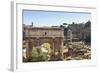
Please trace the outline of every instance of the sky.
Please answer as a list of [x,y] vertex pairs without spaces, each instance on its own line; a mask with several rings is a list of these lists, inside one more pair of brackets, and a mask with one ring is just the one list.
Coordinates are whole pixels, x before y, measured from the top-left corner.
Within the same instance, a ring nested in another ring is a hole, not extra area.
[[23,10],[23,17],[22,15],[23,19],[23,24],[27,25],[31,25],[32,21],[33,22],[33,26],[38,27],[42,27],[47,26],[45,27],[55,26],[59,26],[63,24],[64,23],[66,23],[71,24],[72,22],[79,23],[84,23],[88,21],[89,20],[91,20],[91,14],[89,13],[83,13],[79,12],[81,13],[71,12],[66,12],[56,11],[58,12],[54,11],[41,11],[37,10],[39,11],[33,10]]

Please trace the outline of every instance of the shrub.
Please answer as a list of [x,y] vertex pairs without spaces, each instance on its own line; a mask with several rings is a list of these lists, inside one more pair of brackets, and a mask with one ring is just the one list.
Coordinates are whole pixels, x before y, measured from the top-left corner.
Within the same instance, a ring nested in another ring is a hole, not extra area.
[[85,43],[90,44],[91,44],[91,35],[88,35],[85,39]]
[[49,60],[48,59],[47,53],[42,52],[41,49],[42,48],[34,48],[33,46],[32,53],[32,60],[30,61],[34,62],[43,61]]

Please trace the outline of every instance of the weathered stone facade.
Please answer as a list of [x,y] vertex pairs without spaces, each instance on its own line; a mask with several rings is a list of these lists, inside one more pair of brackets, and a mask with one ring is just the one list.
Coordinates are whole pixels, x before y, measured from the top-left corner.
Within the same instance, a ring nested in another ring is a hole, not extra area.
[[27,57],[31,56],[32,52],[32,47],[35,46],[36,47],[42,45],[44,43],[49,43],[51,47],[50,46],[51,49],[49,51],[51,55],[54,55],[56,51],[57,52],[60,54],[61,57],[63,54],[62,50],[63,52],[63,45],[64,33],[64,29],[59,27],[24,27],[23,30],[23,40],[25,40],[26,44],[26,57]]

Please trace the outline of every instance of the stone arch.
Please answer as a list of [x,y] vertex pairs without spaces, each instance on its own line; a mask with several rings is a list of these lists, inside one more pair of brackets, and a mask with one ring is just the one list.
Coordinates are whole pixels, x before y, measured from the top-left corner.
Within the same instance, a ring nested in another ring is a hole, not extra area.
[[26,42],[26,52],[27,58],[31,56],[32,52],[32,47],[34,46],[35,47],[39,46],[44,43],[50,43],[51,47],[50,45],[51,50],[50,48],[50,53],[51,55],[55,55],[56,52],[60,52],[59,53],[62,57],[63,53],[62,55],[63,51],[62,52],[63,48],[63,41],[64,37],[63,32],[64,32],[62,28],[38,28],[33,27],[29,28],[25,28],[24,30],[25,32],[24,39]]

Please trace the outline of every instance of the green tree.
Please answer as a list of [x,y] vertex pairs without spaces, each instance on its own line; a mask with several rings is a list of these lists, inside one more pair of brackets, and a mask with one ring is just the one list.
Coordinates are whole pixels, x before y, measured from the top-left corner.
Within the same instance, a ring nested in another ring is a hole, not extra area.
[[63,25],[69,25],[67,23],[63,23]]
[[48,59],[47,53],[42,52],[41,49],[42,48],[34,48],[33,46],[32,53],[32,57],[31,61],[34,62],[43,61],[47,61]]

